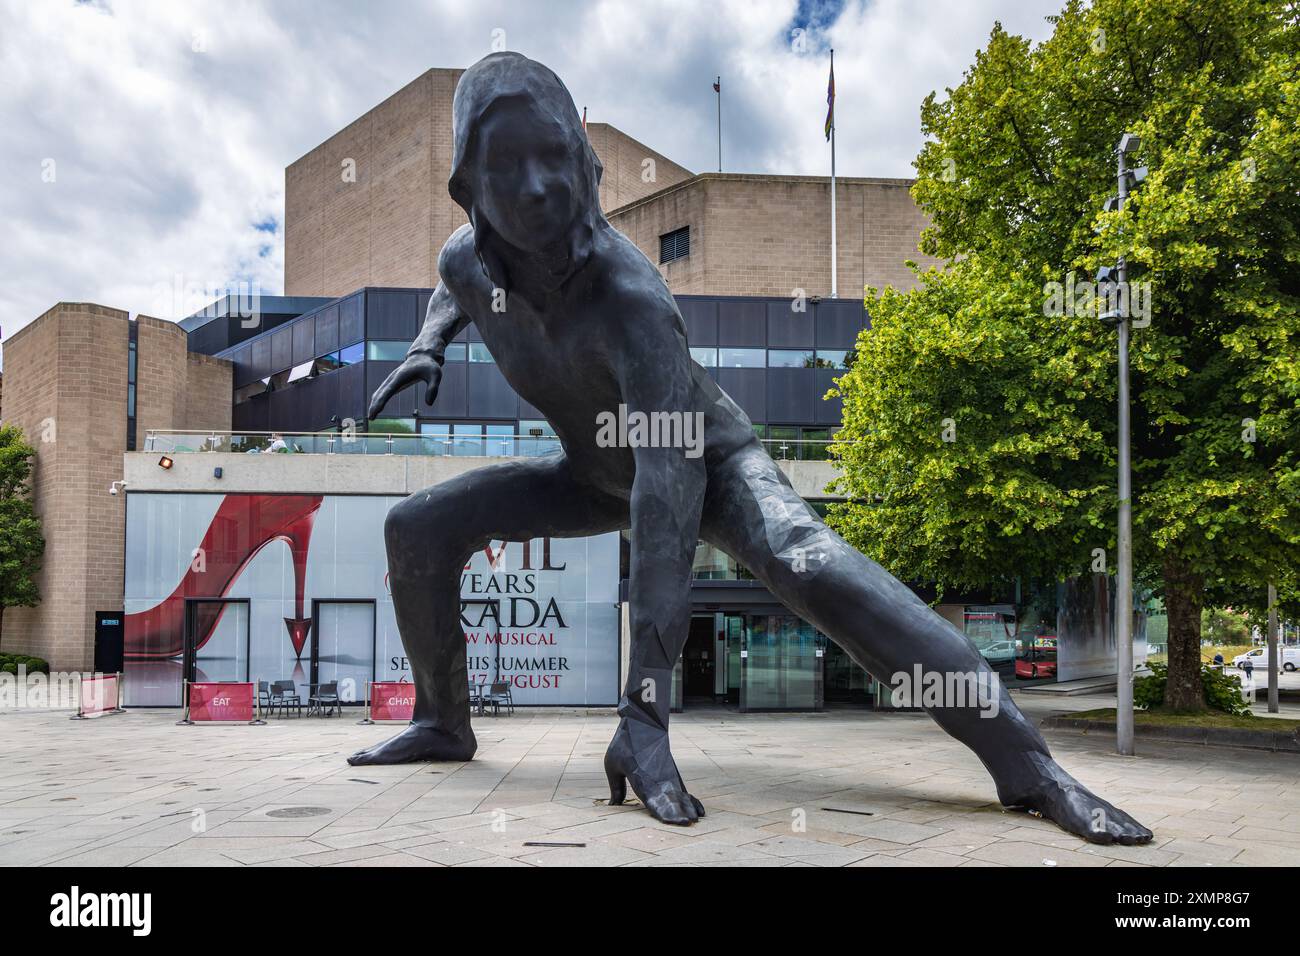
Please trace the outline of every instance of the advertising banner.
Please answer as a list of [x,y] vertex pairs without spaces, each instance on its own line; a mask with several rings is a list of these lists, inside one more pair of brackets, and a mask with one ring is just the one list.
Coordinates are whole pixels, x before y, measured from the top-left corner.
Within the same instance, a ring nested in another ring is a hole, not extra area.
[[213,683],[189,683],[189,698],[188,719],[193,722],[229,721],[252,722],[256,717],[254,687],[252,683],[211,682]]
[[[367,682],[410,682],[410,662],[399,633],[389,586],[383,530],[386,513],[403,499],[397,496],[132,493],[127,499],[124,639],[126,663],[125,703],[132,706],[180,706],[187,635],[193,649],[193,679],[199,682],[292,681],[297,685],[336,682],[343,701],[362,702]],[[619,698],[619,535],[610,533],[586,538],[542,538],[527,542],[493,541],[469,559],[461,574],[462,620],[469,677],[477,683],[509,682],[516,705],[613,706]]]
[[373,721],[408,721],[412,720],[415,701],[415,684],[400,682],[375,682],[371,684],[370,716]]
[[118,674],[105,675],[83,676],[78,682],[78,717],[92,717],[117,712],[119,708],[119,698],[120,680]]

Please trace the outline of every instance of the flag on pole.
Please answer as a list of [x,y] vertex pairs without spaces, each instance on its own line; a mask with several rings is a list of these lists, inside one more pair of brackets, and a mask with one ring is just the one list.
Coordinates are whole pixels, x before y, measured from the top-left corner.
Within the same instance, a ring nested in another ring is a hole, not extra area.
[[831,56],[830,77],[829,77],[827,98],[828,110],[825,122],[825,137],[829,141],[834,125],[834,110],[835,88],[833,68],[833,50]]

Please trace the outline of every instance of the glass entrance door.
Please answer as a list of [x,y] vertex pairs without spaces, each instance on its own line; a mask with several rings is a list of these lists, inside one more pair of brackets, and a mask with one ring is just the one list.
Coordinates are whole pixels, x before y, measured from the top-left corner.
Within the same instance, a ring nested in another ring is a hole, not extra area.
[[241,682],[249,680],[250,641],[250,609],[248,600],[192,599],[185,603],[185,654],[184,671],[189,681],[228,681]]
[[735,706],[740,705],[741,667],[741,653],[744,646],[745,620],[744,616],[739,614],[726,614],[724,620],[726,675],[726,697],[728,704]]
[[818,632],[813,626],[792,615],[754,615],[749,618],[743,655],[740,706],[742,711],[772,711],[819,710],[821,706],[821,673],[822,657],[818,654],[819,642]]
[[314,620],[312,650],[313,684],[337,682],[339,699],[346,703],[364,701],[367,683],[375,678],[375,601],[369,600],[327,601],[314,601]]

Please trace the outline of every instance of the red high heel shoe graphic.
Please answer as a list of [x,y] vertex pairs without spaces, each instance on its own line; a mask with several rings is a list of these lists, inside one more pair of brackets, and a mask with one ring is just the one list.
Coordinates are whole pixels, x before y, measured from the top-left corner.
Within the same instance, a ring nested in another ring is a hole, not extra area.
[[[204,560],[199,571],[192,565],[170,596],[151,609],[125,615],[124,658],[138,661],[171,659],[183,654],[186,598],[220,599],[226,596],[241,572],[266,545],[278,540],[286,542],[291,550],[295,580],[295,618],[283,618],[296,654],[300,657],[310,631],[311,619],[303,616],[306,562],[312,526],[324,496],[316,495],[226,495],[200,543]],[[210,639],[224,612],[225,604],[199,604],[195,610],[195,647],[200,648]]]

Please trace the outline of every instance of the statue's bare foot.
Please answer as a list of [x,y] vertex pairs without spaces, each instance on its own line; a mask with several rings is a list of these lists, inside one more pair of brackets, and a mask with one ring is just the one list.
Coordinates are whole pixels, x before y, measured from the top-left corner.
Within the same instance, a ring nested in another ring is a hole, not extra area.
[[1154,834],[1128,814],[1095,795],[1062,769],[1051,757],[1044,754],[1030,754],[1030,761],[1040,772],[1038,778],[1025,788],[1008,793],[999,785],[999,795],[1004,805],[1012,808],[1038,812],[1062,828],[1092,843],[1133,845],[1149,843]]
[[348,763],[355,766],[430,761],[470,761],[476,752],[476,740],[471,730],[467,727],[463,736],[453,735],[438,729],[412,724],[397,735],[377,745],[359,751],[348,757]]
[[667,732],[649,724],[623,718],[606,754],[605,767],[611,791],[610,805],[620,805],[624,802],[628,783],[651,815],[661,822],[676,825],[691,825],[706,814],[700,801],[688,793],[670,752]]

